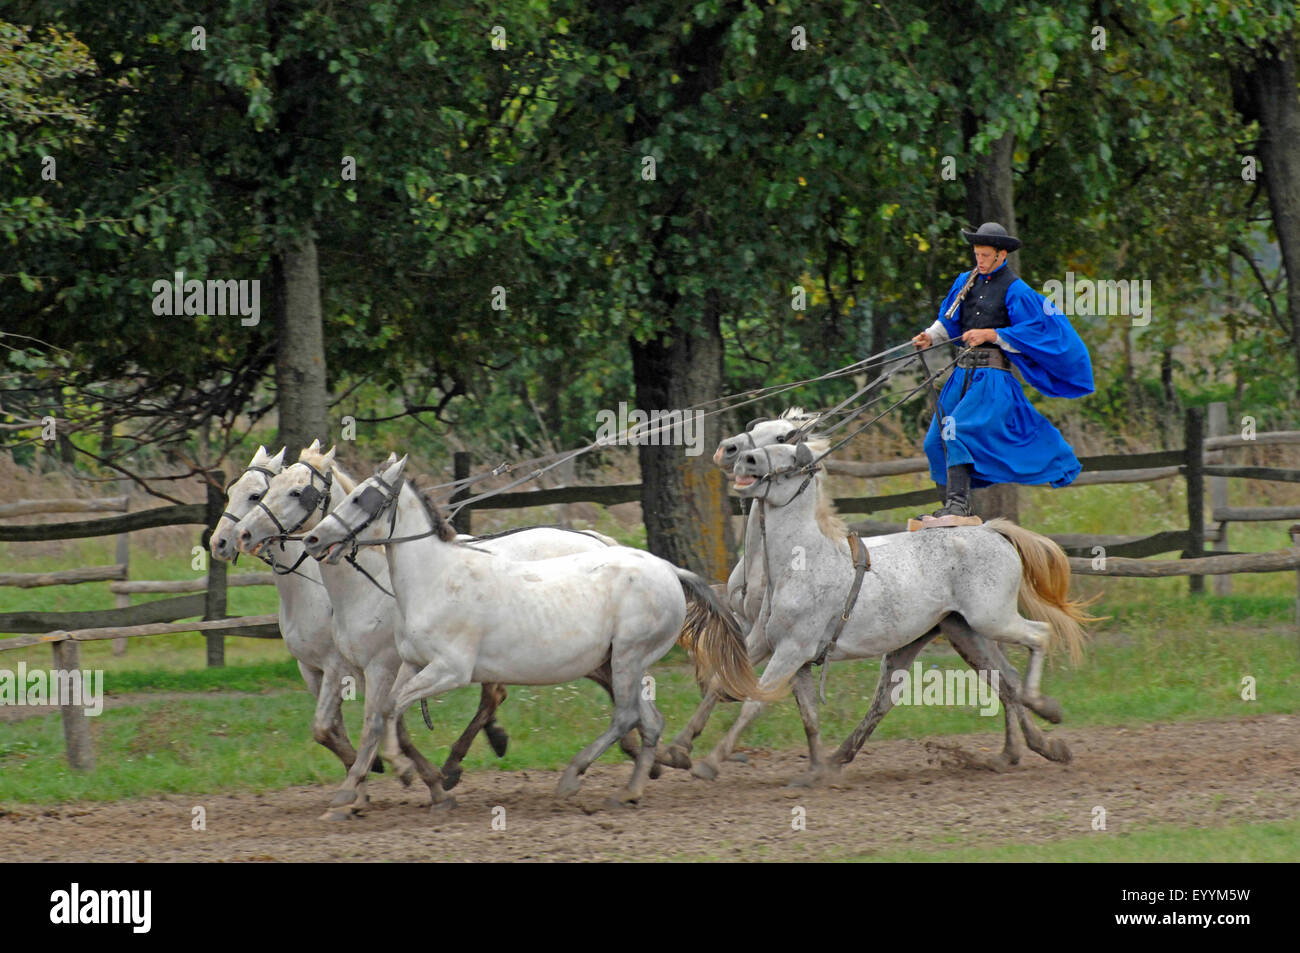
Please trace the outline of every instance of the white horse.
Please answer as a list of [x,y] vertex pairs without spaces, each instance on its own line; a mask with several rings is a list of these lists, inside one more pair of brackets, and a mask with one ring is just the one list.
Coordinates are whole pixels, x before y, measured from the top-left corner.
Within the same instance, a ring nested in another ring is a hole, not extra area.
[[[620,803],[634,803],[642,796],[664,721],[642,683],[647,667],[662,657],[681,635],[693,650],[701,678],[716,677],[725,692],[751,698],[759,690],[737,626],[704,580],[646,552],[624,547],[525,563],[450,542],[455,535],[435,506],[420,499],[402,476],[406,460],[388,460],[381,473],[365,481],[303,540],[309,553],[332,564],[359,545],[384,545],[391,577],[405,623],[398,637],[404,666],[384,709],[368,727],[361,755],[375,755],[374,744],[384,719],[397,724],[410,704],[471,683],[554,684],[582,677],[607,660],[611,668],[614,710],[609,728],[571,760],[556,789],[559,798],[577,792],[584,772],[608,747],[634,727],[641,731],[642,747]],[[399,766],[403,755],[390,729],[384,732],[385,757]]]
[[[326,566],[318,568],[328,600],[334,611],[333,639],[340,655],[362,674],[367,716],[379,710],[391,689],[401,665],[396,639],[401,617],[389,585],[387,562],[379,553],[361,553],[354,567]],[[286,545],[301,553],[301,543],[284,543],[282,536],[308,531],[356,485],[334,461],[335,451],[322,452],[318,441],[300,454],[300,460],[275,476],[233,532],[242,551],[252,552]],[[479,708],[455,744],[441,770],[434,768],[414,747],[403,724],[394,728],[408,759],[399,779],[408,784],[413,780],[412,768],[429,787],[434,804],[450,808],[456,802],[446,794],[461,778],[460,764],[478,731],[483,730],[498,757],[505,753],[508,737],[494,722],[495,711],[507,695],[504,684],[484,683]],[[523,559],[546,558],[560,554],[601,550],[615,541],[597,534],[544,528],[504,533],[492,539],[474,541],[474,545]],[[369,763],[353,763],[344,783],[334,796],[324,819],[346,819],[367,806],[364,783]],[[609,690],[608,672],[599,668],[588,676]],[[628,740],[623,741],[625,751],[632,747]]]
[[[1051,639],[1062,641],[1075,659],[1082,653],[1083,623],[1091,620],[1080,603],[1068,600],[1069,566],[1063,552],[1051,540],[1000,519],[981,526],[936,529],[872,539],[869,544],[870,568],[863,576],[861,591],[836,641],[828,645],[845,608],[845,598],[855,574],[847,540],[826,535],[815,520],[816,496],[803,492],[813,471],[814,452],[805,442],[796,446],[779,444],[741,453],[735,467],[737,491],[743,496],[764,499],[767,505],[766,539],[769,555],[801,553],[799,562],[786,557],[770,558],[767,597],[749,639],[767,641],[773,653],[759,685],[768,691],[783,684],[824,653],[826,662],[885,656],[876,696],[867,717],[828,761],[814,753],[809,780],[813,784],[834,774],[848,761],[893,703],[886,671],[902,652],[914,652],[916,641],[938,626],[951,638],[974,634],[1027,647],[1031,655],[1022,694],[1025,702],[1059,721],[1059,706],[1040,694],[1043,655]],[[700,776],[713,777],[747,725],[763,710],[761,701],[747,702],[738,720],[711,755],[691,769]],[[810,684],[796,679],[795,692],[802,709],[817,706]],[[1016,685],[1004,674],[998,685],[1004,703],[1016,700]],[[1018,599],[1031,614],[1047,621],[1031,621],[1018,614]],[[1057,760],[1068,760],[1068,752],[1059,750]]]
[[[283,571],[303,554],[299,542],[287,542],[275,548],[275,563],[282,564],[274,579],[279,598],[279,627],[286,645],[316,702],[312,725],[313,739],[334,753],[348,770],[357,758],[342,718],[342,678],[349,675],[357,678],[360,673],[344,659],[335,644],[332,628],[332,611],[317,564],[306,559],[292,572]],[[273,456],[260,446],[245,470],[227,489],[227,506],[208,543],[214,558],[231,562],[237,555],[234,527],[262,499],[273,478],[281,471],[285,449]]]
[[[825,439],[807,437],[820,418],[794,406],[775,419],[760,418],[749,423],[745,433],[721,440],[713,458],[715,463],[731,475],[740,454],[796,439],[807,439],[809,449],[818,455],[828,447]],[[745,623],[748,637],[761,609],[766,588],[764,544],[760,503],[752,503],[746,525],[744,555],[731,574],[728,586],[729,603]],[[1068,759],[1068,748],[1054,744],[1032,723],[1019,700],[1004,706],[1005,739],[1003,752],[986,766],[997,771],[1020,762],[1019,726],[1032,750],[1052,760]],[[977,635],[954,630],[948,634],[955,650],[976,671],[998,670],[1002,681],[1018,686],[1020,676],[997,645]],[[703,730],[718,698],[716,693],[708,692],[688,723],[659,759],[678,768],[693,768],[690,756],[694,741]],[[848,530],[836,513],[824,485],[824,471],[817,471],[811,488],[816,494],[815,519],[824,536],[843,539]],[[896,669],[906,669],[927,643],[940,634],[937,626],[904,650],[888,657],[886,677],[892,677]],[[819,726],[815,707],[801,707],[812,759],[817,757]],[[771,657],[771,647],[766,639],[747,640],[751,662],[757,666]],[[796,697],[811,691],[811,666],[796,673]],[[864,545],[881,546],[901,537],[898,533],[865,540]],[[1060,708],[1050,699],[1040,712],[1051,720]],[[696,774],[710,776],[710,764],[706,760]]]

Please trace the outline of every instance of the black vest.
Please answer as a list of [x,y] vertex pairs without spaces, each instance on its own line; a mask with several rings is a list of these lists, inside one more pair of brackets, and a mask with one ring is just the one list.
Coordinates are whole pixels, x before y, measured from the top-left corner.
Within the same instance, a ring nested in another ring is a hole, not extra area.
[[978,276],[963,301],[960,310],[960,328],[962,332],[973,329],[997,329],[1007,327],[1011,324],[1005,301],[1007,290],[1017,278],[1007,263],[990,277]]

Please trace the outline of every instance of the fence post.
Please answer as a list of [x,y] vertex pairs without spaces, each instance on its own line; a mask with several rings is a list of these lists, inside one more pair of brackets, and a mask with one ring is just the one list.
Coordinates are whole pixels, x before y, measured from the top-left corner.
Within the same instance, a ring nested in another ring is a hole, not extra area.
[[[227,618],[227,564],[223,561],[212,558],[209,553],[205,602],[204,621]],[[224,490],[225,480],[223,471],[212,471],[206,474],[207,510],[205,519],[206,527],[201,538],[201,545],[207,550],[211,535],[215,530],[225,503]],[[207,667],[223,667],[225,663],[224,650],[224,635],[219,632],[205,632]]]
[[[1227,406],[1225,402],[1217,401],[1209,404],[1208,413],[1208,432],[1211,437],[1224,436],[1228,435],[1227,417]],[[1229,504],[1228,491],[1228,478],[1215,476],[1209,479],[1212,511],[1227,509]],[[1212,577],[1212,585],[1215,596],[1226,596],[1231,594],[1232,586],[1232,575],[1222,574]],[[1213,545],[1215,551],[1228,552],[1228,521],[1218,521],[1218,533]],[[1210,451],[1208,457],[1210,463],[1222,463],[1226,456],[1222,451]]]
[[[456,451],[453,456],[454,480],[458,481],[469,477],[472,463],[472,454],[467,451]],[[456,514],[452,521],[453,526],[459,534],[472,534],[472,507],[467,506]],[[470,487],[466,486],[457,490],[449,502],[454,503],[471,495]]]
[[[1189,546],[1184,558],[1196,558],[1204,554],[1204,411],[1200,408],[1193,407],[1186,410],[1185,423],[1185,458],[1187,489],[1187,507],[1189,530]],[[1204,593],[1204,576],[1189,576],[1189,592],[1194,593]]]
[[[116,538],[115,562],[126,566],[125,580],[129,581],[130,533],[120,533]],[[127,653],[128,639],[124,638],[114,638],[112,642],[112,653],[116,656],[123,656]],[[115,594],[114,601],[115,608],[125,608],[131,606],[131,596],[126,593]],[[129,512],[130,498],[128,493],[122,511],[124,515]]]
[[[83,706],[74,703],[72,697],[62,699],[60,705],[67,760],[71,768],[78,771],[89,771],[94,769],[94,754],[87,715]],[[81,669],[79,644],[70,638],[52,644],[55,673],[61,671],[70,673]],[[55,684],[71,686],[69,680],[55,677]],[[83,701],[85,689],[83,682]]]

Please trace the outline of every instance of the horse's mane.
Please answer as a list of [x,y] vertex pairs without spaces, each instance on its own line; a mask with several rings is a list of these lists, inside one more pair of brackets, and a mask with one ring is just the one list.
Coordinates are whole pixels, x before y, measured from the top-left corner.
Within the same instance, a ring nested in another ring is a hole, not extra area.
[[[837,512],[832,498],[824,486],[826,471],[822,469],[816,473],[815,479],[816,499],[815,517],[818,526],[823,535],[834,541],[847,539],[848,527],[844,520]],[[805,442],[815,456],[823,453],[829,448],[829,440],[824,437],[812,437]],[[802,413],[800,408],[792,408],[787,414],[793,411]]]
[[786,420],[801,421],[815,420],[820,415],[813,413],[805,413],[802,407],[790,407],[782,413],[778,419]]
[[434,500],[430,491],[417,485],[412,479],[407,482],[424,508],[439,539],[444,542],[453,542],[458,535],[456,530],[442,513],[440,505]]
[[[344,495],[349,494],[356,488],[355,480],[341,468],[336,461],[330,465],[335,479]],[[305,462],[321,472],[327,454],[319,450],[315,450],[309,447],[301,452],[298,462]]]

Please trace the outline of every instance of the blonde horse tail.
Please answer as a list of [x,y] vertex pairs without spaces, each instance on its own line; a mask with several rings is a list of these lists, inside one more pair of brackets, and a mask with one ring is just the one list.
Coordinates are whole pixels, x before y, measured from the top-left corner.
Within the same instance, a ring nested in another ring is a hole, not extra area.
[[715,680],[714,684],[729,696],[742,700],[774,701],[785,695],[786,685],[765,690],[759,687],[758,678],[750,662],[742,631],[733,614],[725,607],[715,591],[704,579],[689,571],[676,568],[687,603],[687,614],[678,642],[694,659],[697,683],[704,686]]
[[1022,580],[1019,592],[1020,609],[1026,617],[1049,624],[1052,634],[1052,646],[1063,644],[1068,651],[1072,662],[1077,664],[1081,660],[1087,636],[1084,626],[1099,621],[1104,617],[1093,616],[1085,610],[1094,600],[1073,600],[1069,599],[1070,571],[1068,559],[1062,549],[1050,539],[1002,518],[986,521],[985,526],[1006,538],[1016,549],[1022,564]]

